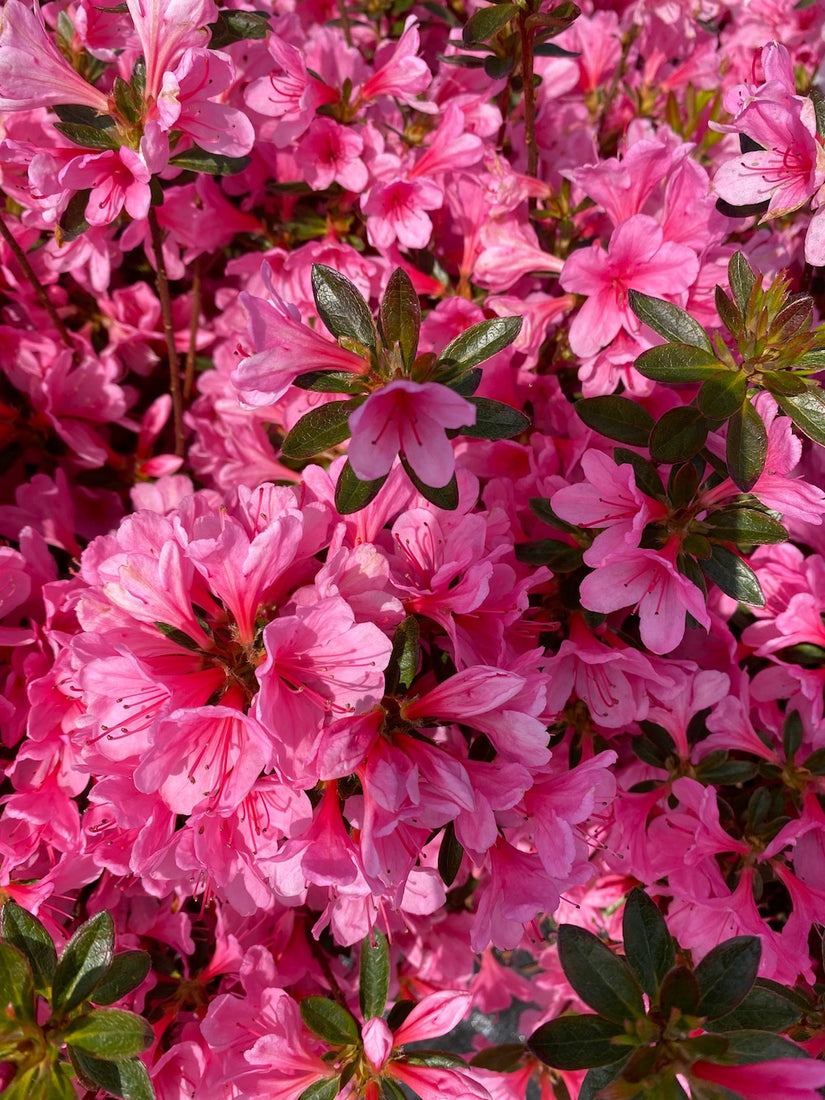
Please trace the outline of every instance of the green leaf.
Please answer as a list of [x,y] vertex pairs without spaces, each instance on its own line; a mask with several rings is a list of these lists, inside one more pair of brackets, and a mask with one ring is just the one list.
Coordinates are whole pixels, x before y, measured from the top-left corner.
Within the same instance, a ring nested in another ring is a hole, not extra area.
[[744,332],[744,319],[738,307],[720,285],[715,286],[715,304],[721,320],[730,333],[736,337],[741,337]]
[[732,257],[728,266],[728,275],[730,287],[737,305],[743,317],[747,315],[750,296],[756,281],[756,275],[742,252],[738,250]]
[[336,485],[334,501],[337,512],[341,515],[353,514],[366,506],[377,496],[387,479],[388,475],[371,481],[362,481],[355,476],[348,459],[342,468]]
[[741,1003],[731,1012],[715,1020],[713,1026],[715,1031],[737,1031],[753,1029],[774,1032],[784,1031],[794,1026],[799,1022],[801,1014],[800,1008],[785,993],[781,986],[775,988],[763,985],[757,978],[757,982]]
[[420,658],[420,630],[418,621],[414,615],[408,615],[397,627],[393,637],[393,648],[385,675],[385,692],[389,695],[408,692],[418,670]]
[[364,1020],[383,1016],[387,1003],[390,975],[390,958],[386,939],[378,930],[372,930],[372,944],[368,934],[361,943],[359,994],[359,1003]]
[[622,926],[625,955],[644,990],[651,998],[655,995],[664,977],[675,965],[675,947],[665,921],[657,905],[643,889],[637,887],[631,891],[625,904]]
[[117,109],[126,121],[134,125],[140,121],[142,104],[141,99],[135,92],[132,85],[117,75],[114,80],[112,92]]
[[120,999],[140,985],[147,975],[151,966],[151,958],[147,951],[139,950],[131,950],[117,954],[103,977],[97,984],[90,999],[97,1005],[108,1005]]
[[800,375],[785,371],[776,371],[760,370],[762,386],[774,396],[791,394],[796,395],[806,392],[809,388],[806,379]]
[[197,146],[193,147],[170,158],[169,164],[182,169],[214,175],[232,175],[243,171],[250,163],[250,157],[231,157],[206,151]]
[[590,428],[609,438],[633,446],[646,447],[654,424],[653,418],[639,403],[624,397],[611,395],[580,399],[574,407],[581,420]]
[[[73,1083],[74,1075],[71,1068],[68,1064],[57,1064],[48,1068],[42,1067],[47,1079],[43,1082],[43,1100],[77,1100],[77,1095]],[[26,1100],[36,1100],[36,1096],[33,1091]],[[3,1092],[4,1099],[7,1094]]]
[[473,325],[450,343],[442,352],[437,361],[439,365],[449,365],[467,370],[490,358],[511,344],[517,338],[522,326],[522,317],[510,316],[486,320]]
[[726,369],[713,352],[682,343],[670,343],[656,346],[645,351],[636,359],[634,366],[643,376],[652,380],[671,384],[700,382],[712,377],[721,369]]
[[511,56],[500,57],[492,54],[484,58],[483,66],[485,73],[490,79],[495,80],[501,79],[510,75],[515,70],[515,59]]
[[83,234],[90,227],[85,214],[91,192],[90,188],[75,193],[69,201],[66,208],[60,218],[59,225],[62,236],[65,241],[72,241]]
[[407,1094],[402,1091],[402,1090],[391,1078],[383,1077],[379,1082],[382,1100],[408,1100]]
[[560,962],[568,981],[583,1001],[603,1016],[618,1023],[644,1016],[645,1012],[642,991],[626,959],[617,956],[595,935],[580,927],[565,924],[560,926],[558,933],[558,949]]
[[788,539],[788,532],[780,522],[764,512],[749,507],[729,507],[713,513],[705,521],[711,529],[708,533],[709,537],[732,542],[746,546],[781,543]]
[[462,396],[469,398],[475,393],[479,386],[483,376],[483,372],[481,368],[475,367],[461,374],[456,377],[452,377],[448,384],[450,389]]
[[712,1020],[725,1016],[740,1004],[754,985],[761,956],[761,940],[755,936],[739,936],[723,942],[709,952],[695,969],[695,975],[701,990],[698,1014]]
[[624,1029],[613,1021],[600,1016],[583,1014],[559,1017],[540,1026],[528,1040],[527,1045],[534,1056],[544,1063],[558,1069],[567,1070],[577,1070],[614,1063],[626,1053],[626,1049],[612,1044],[610,1040],[624,1034]]
[[340,1077],[337,1076],[332,1078],[326,1078],[315,1082],[302,1092],[297,1100],[334,1100],[340,1091]]
[[60,956],[54,976],[52,996],[52,1006],[56,1014],[65,1015],[87,998],[108,969],[112,962],[114,941],[114,925],[109,913],[103,910],[81,925],[69,941]]
[[108,116],[99,115],[94,108],[77,104],[57,104],[51,108],[62,122],[99,129],[107,129],[111,130],[115,127],[113,120]]
[[426,485],[417,475],[411,467],[403,454],[399,456],[405,471],[418,492],[430,502],[445,510],[455,510],[458,505],[458,487],[455,473],[449,482],[444,487],[435,487]]
[[806,1058],[810,1057],[802,1048],[790,1040],[763,1030],[746,1030],[726,1033],[729,1045],[728,1054],[735,1057],[737,1064],[751,1064],[787,1058]]
[[670,1019],[674,1009],[682,1016],[696,1016],[701,995],[701,991],[697,980],[693,972],[683,966],[678,966],[669,971],[662,982],[659,997],[659,1003],[662,1014],[666,1020]]
[[777,403],[803,433],[818,444],[825,446],[825,395],[817,385],[799,394],[774,394]]
[[27,958],[16,946],[3,942],[0,946],[0,1018],[7,1016],[9,1006],[15,1019],[23,1023],[35,1021],[35,984],[31,966]]
[[72,1021],[63,1031],[63,1036],[67,1044],[73,1048],[106,1060],[118,1060],[135,1056],[150,1046],[154,1038],[152,1029],[141,1016],[125,1010],[113,1008],[100,1008],[88,1012]]
[[625,1048],[626,1052],[620,1060],[604,1066],[590,1069],[587,1073],[583,1081],[578,1094],[578,1100],[594,1100],[601,1095],[603,1089],[619,1079],[632,1053]]
[[628,292],[629,304],[639,319],[669,342],[700,348],[712,354],[712,347],[709,337],[701,325],[683,309],[672,303],[648,295],[631,288]]
[[697,398],[697,405],[704,415],[711,419],[724,421],[734,414],[742,405],[746,397],[747,387],[747,377],[743,371],[719,371],[702,383]]
[[543,539],[517,545],[515,549],[517,560],[529,565],[549,565],[555,573],[565,573],[572,572],[581,567],[583,563],[583,549],[578,546],[572,546],[559,540]]
[[201,647],[199,642],[196,641],[183,631],[171,624],[165,623],[157,620],[154,624],[155,628],[164,636],[180,647],[192,652],[199,652]]
[[75,1048],[68,1048],[72,1063],[84,1083],[88,1082],[92,1088],[100,1087],[121,1100],[156,1100],[155,1093],[146,1066],[138,1059],[114,1061],[99,1059]]
[[405,1060],[408,1064],[423,1065],[440,1068],[466,1068],[466,1061],[459,1056],[440,1050],[427,1050],[418,1048],[405,1053]]
[[767,431],[760,415],[749,401],[745,400],[738,411],[729,419],[728,426],[726,448],[726,461],[731,480],[744,492],[749,492],[757,482],[764,469],[767,456],[768,444]]
[[355,398],[347,400],[334,401],[318,406],[307,413],[299,420],[287,435],[282,444],[282,454],[288,458],[301,460],[310,458],[339,444],[350,437],[349,417],[363,401]]
[[636,486],[647,495],[662,502],[666,502],[667,498],[661,478],[655,466],[645,458],[618,446],[613,452],[614,461],[618,464],[630,464],[634,471]]
[[700,566],[706,577],[715,584],[727,595],[739,602],[753,606],[765,607],[765,599],[756,575],[743,559],[723,546],[713,545],[710,558],[701,561]]
[[327,392],[360,394],[363,390],[363,383],[359,377],[347,372],[329,371],[309,371],[300,375],[295,379],[293,384],[300,388],[317,392]]
[[54,124],[54,128],[75,144],[88,149],[107,150],[115,150],[120,148],[121,142],[116,132],[93,126],[59,122]]
[[708,423],[701,411],[694,406],[677,406],[664,414],[657,422],[651,434],[649,446],[652,460],[670,464],[688,461],[701,450],[706,441],[708,432]]
[[300,1014],[306,1026],[315,1034],[333,1044],[340,1045],[348,1045],[357,1044],[359,1040],[359,1029],[356,1020],[345,1008],[328,998],[317,996],[310,996],[303,999],[300,1004]]
[[5,902],[0,915],[0,938],[20,951],[30,964],[37,992],[45,995],[49,994],[57,962],[57,954],[51,937],[43,924],[14,901],[10,899]]
[[792,760],[800,749],[804,736],[804,726],[798,710],[793,710],[786,714],[783,724],[783,750],[788,761]]
[[464,855],[464,848],[456,836],[453,822],[448,822],[443,831],[438,856],[438,868],[439,874],[446,887],[451,887],[459,871]]
[[408,371],[415,359],[418,345],[421,321],[421,311],[419,298],[410,278],[402,268],[396,268],[390,277],[381,304],[379,314],[382,334],[388,348],[398,345],[404,366]]
[[529,418],[519,411],[503,403],[485,398],[471,397],[467,399],[476,407],[476,420],[474,425],[465,426],[459,429],[460,434],[473,438],[492,440],[509,439],[519,435],[531,426]]
[[471,1066],[498,1072],[513,1072],[520,1067],[527,1052],[526,1046],[522,1043],[508,1043],[486,1048],[473,1056],[470,1060]]
[[336,339],[345,337],[353,339],[366,348],[375,350],[377,339],[375,323],[369,306],[355,285],[341,273],[325,265],[313,263],[311,277],[313,293],[319,316],[328,330]]
[[211,33],[209,48],[215,50],[222,50],[227,46],[239,41],[265,38],[269,29],[269,17],[265,12],[234,10],[220,10],[217,21],[207,26]]
[[463,41],[467,46],[477,42],[486,42],[505,26],[518,12],[518,6],[513,3],[500,3],[477,10],[464,27],[462,34]]

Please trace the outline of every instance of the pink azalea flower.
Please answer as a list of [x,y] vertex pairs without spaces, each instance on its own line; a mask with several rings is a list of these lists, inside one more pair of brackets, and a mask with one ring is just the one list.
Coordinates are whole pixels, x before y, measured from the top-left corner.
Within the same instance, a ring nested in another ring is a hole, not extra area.
[[404,379],[398,379],[372,393],[364,403],[349,416],[349,424],[352,435],[348,453],[353,470],[362,480],[373,480],[388,474],[397,455],[401,454],[423,483],[437,488],[449,484],[455,469],[455,461],[452,447],[446,435],[446,429],[455,429],[475,424],[476,408],[467,400],[439,383],[418,383]]
[[[382,96],[393,96],[414,107],[421,107],[416,97],[428,87],[433,78],[425,61],[417,56],[420,44],[417,18],[409,16],[404,30],[397,42],[389,44],[382,52],[380,48],[376,57],[382,64],[362,86],[359,91],[360,102],[367,102]],[[391,55],[383,60],[388,51]]]
[[664,240],[662,228],[651,216],[637,213],[625,221],[612,233],[606,253],[596,241],[588,248],[573,252],[566,262],[559,280],[564,289],[589,296],[571,323],[569,334],[571,348],[576,355],[583,357],[594,355],[613,340],[622,329],[631,334],[638,334],[640,326],[628,303],[627,290],[635,289],[654,296],[679,301],[695,280],[699,270],[698,258],[691,248]]
[[779,1095],[785,1100],[817,1100],[822,1096],[820,1091],[825,1082],[825,1064],[814,1059],[798,1058],[787,1058],[736,1066],[727,1066],[698,1061],[691,1066],[690,1075],[730,1090],[747,1100],[775,1100]]
[[381,250],[389,249],[396,240],[402,248],[426,248],[432,233],[432,221],[424,211],[440,209],[443,203],[443,192],[440,186],[428,178],[398,178],[375,183],[361,201],[361,209],[367,217],[367,233],[371,245]]
[[313,189],[324,190],[337,181],[344,189],[356,192],[362,192],[367,186],[369,175],[361,156],[364,150],[364,142],[360,135],[351,128],[342,126],[330,118],[316,118],[299,143],[296,151],[298,156],[305,165],[305,178]]
[[244,92],[244,99],[248,106],[262,115],[280,120],[271,135],[275,145],[280,148],[291,145],[305,132],[315,117],[317,108],[324,104],[334,102],[339,98],[336,91],[308,72],[304,58],[296,47],[273,34],[269,38],[268,49],[280,72],[274,72],[251,82]]
[[249,152],[255,142],[255,130],[247,118],[240,110],[213,100],[229,88],[234,77],[234,69],[230,57],[218,51],[201,48],[189,48],[184,53],[173,72],[164,72],[162,87],[157,103],[157,109],[164,131],[179,130],[191,138],[202,148],[232,157],[239,157]]
[[150,101],[156,100],[161,92],[164,74],[173,70],[183,52],[189,47],[206,47],[210,35],[206,25],[217,20],[218,10],[213,0],[127,0],[127,5],[140,41],[146,67],[145,97]]

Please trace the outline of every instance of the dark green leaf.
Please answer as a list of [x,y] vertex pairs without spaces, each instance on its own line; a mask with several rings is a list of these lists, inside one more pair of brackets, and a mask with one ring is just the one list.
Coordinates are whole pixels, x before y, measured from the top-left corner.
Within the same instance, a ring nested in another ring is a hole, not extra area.
[[633,1053],[625,1048],[627,1052],[620,1060],[602,1067],[593,1068],[588,1071],[583,1081],[578,1094],[578,1100],[595,1100],[601,1094],[603,1089],[619,1079],[627,1062]]
[[405,1061],[410,1064],[417,1065],[425,1065],[440,1068],[466,1068],[466,1061],[459,1056],[440,1050],[426,1050],[417,1048],[405,1054]]
[[362,481],[358,479],[347,460],[342,469],[336,485],[334,501],[337,512],[341,515],[346,515],[354,513],[365,507],[377,496],[387,479],[386,476],[370,481]]
[[194,652],[200,651],[200,643],[196,641],[177,627],[171,624],[158,621],[154,623],[155,628],[164,636],[180,647],[188,650]]
[[83,1082],[88,1082],[93,1088],[100,1087],[121,1100],[156,1100],[154,1090],[145,1065],[138,1059],[114,1061],[99,1059],[75,1048],[69,1048],[70,1058]]
[[728,268],[728,275],[730,287],[737,305],[743,317],[747,315],[748,305],[751,293],[756,282],[756,275],[742,252],[738,250],[731,258]]
[[761,942],[757,936],[739,936],[726,941],[711,950],[696,967],[695,975],[702,991],[697,1013],[713,1021],[729,1013],[739,1005],[751,989],[756,979],[761,953]]
[[390,957],[386,938],[376,929],[371,934],[373,942],[370,942],[370,936],[365,937],[361,945],[359,993],[359,1001],[362,1014],[365,1020],[383,1016],[387,1003],[390,975]]
[[686,311],[674,304],[648,295],[631,288],[628,293],[628,300],[631,307],[641,321],[671,343],[687,345],[703,349],[712,355],[712,346],[706,331]]
[[110,130],[91,126],[68,123],[54,123],[54,128],[75,144],[88,149],[107,150],[115,150],[120,148],[121,142],[117,134]]
[[491,54],[484,58],[483,66],[485,73],[490,79],[495,80],[502,79],[510,75],[514,71],[515,65],[515,58],[509,55],[502,57]]
[[366,348],[375,349],[377,337],[375,325],[370,308],[358,289],[351,281],[339,272],[325,265],[313,263],[311,278],[314,297],[319,316],[328,330],[335,338],[347,337],[353,339]]
[[801,1013],[799,1007],[785,995],[783,990],[764,987],[757,982],[741,1003],[730,1013],[714,1021],[714,1031],[737,1031],[751,1029],[775,1032],[783,1031],[796,1025],[799,1021]]
[[825,746],[814,751],[804,762],[804,766],[811,774],[818,775],[825,775]]
[[469,401],[476,407],[476,420],[474,425],[462,427],[458,431],[467,437],[491,440],[510,439],[524,432],[530,425],[530,419],[519,411],[503,403],[486,398],[470,397]]
[[579,416],[588,427],[611,439],[633,446],[643,447],[647,446],[650,434],[654,426],[654,419],[639,403],[624,397],[611,395],[580,399],[574,406]]
[[511,344],[517,338],[522,326],[522,317],[511,316],[490,319],[475,324],[461,334],[444,349],[438,359],[438,365],[447,364],[465,370],[472,368],[485,361]]
[[34,1022],[35,987],[32,969],[27,958],[16,946],[3,942],[0,946],[0,1018],[7,1018],[10,1007],[12,1017],[21,1022]]
[[653,998],[666,974],[675,966],[675,947],[665,921],[657,905],[643,889],[636,887],[629,895],[625,904],[622,926],[624,947],[626,958],[646,993]]
[[388,695],[409,691],[418,669],[420,658],[420,630],[418,622],[414,615],[409,615],[397,626],[393,639],[393,649],[385,675],[385,690]]
[[813,312],[813,301],[809,294],[800,294],[791,298],[774,319],[771,328],[771,335],[774,340],[788,339],[802,330],[809,331]]
[[529,1039],[527,1045],[530,1051],[543,1063],[562,1070],[575,1070],[607,1065],[617,1061],[626,1053],[626,1049],[612,1044],[610,1040],[625,1033],[623,1028],[615,1022],[597,1015],[573,1015],[559,1017],[540,1026]]
[[453,378],[448,384],[450,389],[462,396],[469,397],[475,393],[479,386],[483,376],[483,372],[481,368],[475,367]]
[[358,376],[346,372],[328,371],[310,371],[300,375],[295,379],[293,384],[300,388],[317,392],[351,393],[356,394],[361,393],[363,389],[363,383]]
[[513,1072],[520,1067],[528,1050],[523,1043],[508,1043],[486,1048],[475,1055],[470,1059],[470,1065],[480,1068],[498,1072]]
[[787,760],[792,760],[801,746],[804,735],[804,726],[798,710],[794,710],[787,714],[783,723],[783,750]]
[[784,412],[791,417],[795,425],[806,435],[820,445],[825,446],[825,393],[817,386],[813,386],[804,393],[796,394],[775,394],[775,399]]
[[725,1034],[729,1044],[728,1053],[734,1056],[737,1064],[751,1064],[787,1058],[806,1058],[810,1057],[802,1048],[790,1040],[763,1030],[743,1030]]
[[787,371],[774,371],[760,370],[762,386],[773,395],[801,394],[808,390],[808,383],[804,377]]
[[715,290],[715,302],[718,313],[722,322],[731,334],[737,337],[742,335],[744,331],[744,319],[738,307],[720,285],[716,285]]
[[356,1020],[345,1008],[328,998],[317,996],[311,996],[303,999],[300,1004],[300,1014],[307,1027],[315,1034],[333,1044],[340,1045],[356,1044],[359,1040],[359,1029]]
[[651,462],[639,455],[618,446],[613,452],[614,461],[618,464],[630,464],[634,471],[636,485],[643,492],[654,499],[665,502],[667,498],[661,477]]
[[714,754],[710,754],[696,765],[695,771],[696,779],[705,784],[735,784],[749,781],[757,775],[757,767],[753,762],[725,759],[717,762],[713,758]]
[[340,1091],[340,1078],[337,1076],[332,1078],[326,1078],[315,1082],[302,1092],[297,1100],[335,1100]]
[[117,954],[101,980],[95,987],[91,1000],[98,1005],[108,1005],[120,999],[140,985],[148,973],[151,965],[150,955],[144,950],[131,950]]
[[207,25],[212,35],[208,47],[214,50],[223,50],[226,46],[239,41],[265,38],[269,29],[269,18],[266,13],[254,11],[232,10],[221,10],[215,23]]
[[57,954],[51,937],[43,924],[14,901],[9,898],[4,904],[0,918],[0,939],[18,949],[30,963],[36,991],[44,995],[49,995],[57,961]]
[[236,174],[244,170],[250,163],[250,157],[242,157],[236,158],[210,152],[202,149],[197,146],[193,147],[170,158],[170,165],[183,169],[215,175],[229,175]]
[[469,45],[476,42],[484,42],[488,40],[506,25],[518,13],[518,5],[511,3],[500,3],[477,10],[464,27],[462,36],[465,44]]
[[533,50],[534,56],[561,57],[568,57],[573,58],[581,56],[580,52],[573,51],[565,49],[552,42],[543,42],[536,45]]
[[394,1004],[387,1017],[387,1024],[391,1031],[395,1032],[407,1018],[416,1006],[416,1002],[409,1000],[400,1000]]
[[549,565],[556,573],[565,573],[572,572],[581,567],[583,563],[583,549],[578,546],[573,546],[557,540],[544,539],[516,545],[516,556],[518,560],[526,564],[535,565]]
[[665,1019],[669,1021],[674,1009],[682,1016],[696,1016],[701,995],[701,991],[697,980],[692,971],[683,966],[672,968],[662,981],[659,999],[660,1009]]
[[101,911],[79,927],[62,952],[57,964],[53,983],[52,1006],[57,1014],[67,1014],[89,996],[112,963],[114,940],[114,925],[109,912]]
[[[47,1068],[42,1066],[41,1080],[45,1074],[44,1088],[42,1094],[43,1100],[77,1100],[77,1094],[73,1084],[74,1075],[71,1067],[67,1064],[58,1064]],[[27,1096],[27,1100],[39,1100],[33,1091]],[[2,1096],[6,1097],[5,1091]]]
[[53,105],[52,109],[62,122],[82,126],[86,126],[101,130],[106,129],[112,130],[114,126],[113,120],[108,116],[99,115],[95,109],[84,105],[66,104]]
[[300,460],[310,458],[339,444],[350,437],[349,417],[363,401],[355,398],[349,400],[333,401],[316,407],[302,417],[287,435],[282,444],[282,453],[288,458]]
[[820,370],[825,368],[825,347],[814,347],[796,357],[794,361],[795,366],[809,370],[813,369]]
[[767,431],[760,415],[749,401],[745,400],[739,410],[729,419],[728,426],[726,448],[726,460],[731,480],[744,492],[749,492],[757,482],[764,469],[767,456],[768,444]]
[[457,838],[453,822],[448,822],[443,831],[438,856],[438,868],[439,874],[446,887],[451,887],[459,871],[464,855],[464,848]]
[[140,121],[142,105],[141,99],[136,93],[132,85],[118,76],[114,79],[112,92],[117,109],[126,121],[134,125]]
[[645,1014],[642,990],[626,960],[616,955],[596,936],[583,928],[566,924],[560,926],[558,934],[558,949],[560,962],[568,981],[583,1001],[607,1019],[622,1023],[628,1019],[639,1018]]
[[734,414],[742,405],[746,397],[747,385],[747,377],[743,371],[719,371],[702,383],[697,398],[697,406],[708,418],[724,421]]
[[699,479],[695,462],[678,463],[672,466],[669,474],[667,492],[670,502],[674,508],[680,508],[688,506],[693,500],[698,489]]
[[712,351],[681,343],[670,343],[656,346],[645,351],[636,359],[634,366],[643,376],[653,380],[672,384],[700,382],[713,376],[721,369],[725,369]]
[[708,533],[708,537],[733,542],[745,546],[780,543],[787,540],[788,532],[780,522],[764,512],[750,508],[727,507],[712,514],[705,521],[711,529]]
[[90,227],[85,214],[91,192],[88,188],[75,193],[69,201],[66,208],[60,218],[59,225],[63,240],[72,241],[83,234]]
[[404,366],[409,370],[416,357],[421,321],[421,311],[419,298],[410,278],[402,268],[396,268],[390,277],[380,307],[380,320],[382,333],[388,347],[398,344]]
[[700,561],[701,568],[706,577],[714,583],[727,595],[739,602],[754,606],[765,606],[765,600],[758,579],[753,571],[741,557],[723,546],[713,545],[710,559]]
[[64,1040],[73,1048],[106,1060],[118,1060],[135,1056],[150,1046],[154,1038],[152,1029],[142,1017],[131,1012],[114,1008],[101,1008],[90,1011],[72,1021],[63,1031]]
[[407,1096],[397,1084],[391,1078],[383,1077],[379,1082],[382,1100],[408,1100]]
[[708,423],[700,410],[693,406],[677,406],[664,414],[656,423],[651,434],[649,443],[651,456],[655,461],[666,463],[686,462],[700,451],[706,442],[708,431]]
[[430,502],[445,510],[455,510],[458,505],[458,489],[457,480],[454,473],[449,483],[442,487],[427,486],[416,474],[407,461],[403,453],[400,457],[405,471],[418,492]]

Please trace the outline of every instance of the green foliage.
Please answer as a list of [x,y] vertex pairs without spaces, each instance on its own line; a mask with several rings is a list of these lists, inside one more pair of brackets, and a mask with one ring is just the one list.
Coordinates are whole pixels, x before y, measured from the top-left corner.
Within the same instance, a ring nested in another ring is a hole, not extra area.
[[371,937],[367,936],[362,942],[361,949],[359,987],[359,1003],[364,1020],[383,1016],[386,1007],[389,989],[390,973],[390,959],[387,941],[383,934],[374,929]]
[[333,1044],[344,1046],[357,1043],[359,1039],[359,1028],[356,1020],[347,1010],[331,999],[319,996],[309,996],[301,1001],[300,1012],[305,1025],[315,1034]]

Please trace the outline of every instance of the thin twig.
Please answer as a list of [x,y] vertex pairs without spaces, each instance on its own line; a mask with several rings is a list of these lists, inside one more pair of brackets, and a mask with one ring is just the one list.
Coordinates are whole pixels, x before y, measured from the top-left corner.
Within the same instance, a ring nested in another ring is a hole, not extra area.
[[76,351],[69,332],[38,278],[26,255],[2,217],[0,217],[0,233],[14,255],[27,280],[32,287],[40,303],[46,311],[65,345],[76,355]]
[[538,169],[538,148],[536,140],[535,123],[536,103],[535,96],[533,59],[533,38],[532,27],[528,24],[529,16],[524,12],[519,13],[519,27],[521,39],[521,64],[523,88],[524,109],[525,140],[527,155],[527,175],[536,178]]
[[194,259],[192,266],[192,298],[188,347],[186,359],[183,392],[184,404],[188,404],[194,388],[198,331],[201,300],[201,278],[200,255]]
[[166,341],[170,375],[170,390],[173,406],[173,417],[175,441],[175,453],[179,458],[184,456],[183,403],[182,399],[179,360],[175,342],[168,279],[163,253],[163,236],[154,207],[150,207],[148,220],[156,265],[156,284],[161,307],[163,326]]

